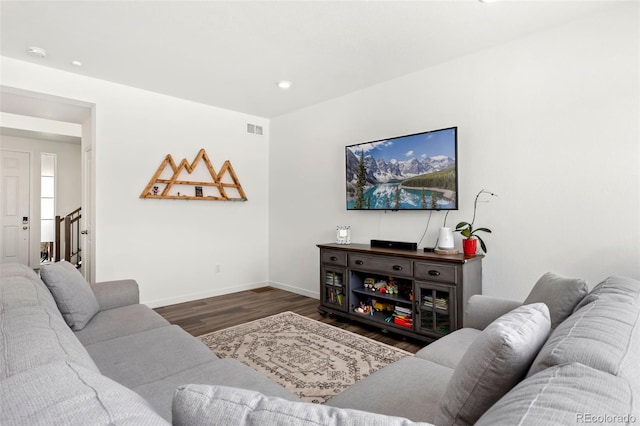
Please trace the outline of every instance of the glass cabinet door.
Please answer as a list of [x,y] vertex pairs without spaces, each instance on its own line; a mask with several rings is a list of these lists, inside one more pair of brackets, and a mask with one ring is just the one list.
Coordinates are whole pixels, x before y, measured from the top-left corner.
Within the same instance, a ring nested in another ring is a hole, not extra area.
[[322,268],[322,277],[321,275],[322,289],[321,296],[323,305],[332,307],[335,309],[346,310],[347,303],[345,291],[345,285],[346,287],[345,278],[346,274],[344,269],[336,269]]
[[440,337],[449,333],[457,329],[456,316],[456,287],[442,284],[427,282],[416,282],[416,297],[414,301],[418,318],[417,326],[418,332]]

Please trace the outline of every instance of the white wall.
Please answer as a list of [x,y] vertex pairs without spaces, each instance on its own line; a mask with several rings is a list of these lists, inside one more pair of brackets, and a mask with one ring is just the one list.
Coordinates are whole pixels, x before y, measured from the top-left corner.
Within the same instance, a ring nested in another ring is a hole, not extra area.
[[[344,145],[457,125],[461,210],[449,214],[448,225],[471,219],[474,195],[483,187],[500,195],[479,207],[477,224],[494,230],[486,239],[489,252],[483,263],[484,294],[523,300],[538,277],[547,271],[586,278],[592,286],[612,273],[640,278],[640,235],[639,68],[638,3],[621,6],[613,12],[584,19],[324,103],[273,119],[270,156],[269,275],[273,285],[310,295],[318,295],[318,250],[314,244],[334,241],[336,225],[351,225],[353,242],[368,243],[371,238],[418,241],[427,223],[428,212],[346,212],[344,205]],[[434,245],[445,212],[434,213],[424,245]]]
[[41,186],[40,182],[41,170],[41,153],[56,153],[56,215],[65,215],[81,206],[80,151],[80,145],[23,137],[0,135],[0,147],[4,150],[26,152],[30,153],[30,166],[31,170],[30,179],[31,196],[30,211],[31,219],[30,232],[30,260],[32,267],[37,267],[40,262],[39,256],[40,236],[40,198]]
[[[95,276],[98,281],[131,277],[137,279],[141,288],[141,299],[153,306],[172,303],[261,286],[267,281],[268,177],[269,123],[264,119],[153,93],[7,58],[2,58],[2,85],[95,104],[94,142],[95,162]],[[166,155],[171,153],[178,162],[185,156],[191,162],[201,147],[205,148],[217,171],[225,160],[230,160],[249,200],[245,202],[225,202],[139,199],[140,194]],[[247,122],[264,126],[265,136],[257,136],[246,132]],[[220,273],[214,272],[215,265],[220,265]]]

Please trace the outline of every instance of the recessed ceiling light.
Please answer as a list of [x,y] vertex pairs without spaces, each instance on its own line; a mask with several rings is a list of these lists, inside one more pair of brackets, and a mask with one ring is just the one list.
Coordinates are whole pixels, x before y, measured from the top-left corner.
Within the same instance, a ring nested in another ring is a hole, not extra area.
[[283,80],[278,82],[278,87],[284,90],[289,89],[292,85],[291,81]]
[[71,63],[73,66],[78,67],[82,67],[82,62],[77,60],[73,60]]
[[491,3],[496,2],[499,0],[478,0],[482,3]]
[[31,56],[40,58],[44,58],[47,56],[47,52],[43,48],[32,46],[27,48],[27,53]]

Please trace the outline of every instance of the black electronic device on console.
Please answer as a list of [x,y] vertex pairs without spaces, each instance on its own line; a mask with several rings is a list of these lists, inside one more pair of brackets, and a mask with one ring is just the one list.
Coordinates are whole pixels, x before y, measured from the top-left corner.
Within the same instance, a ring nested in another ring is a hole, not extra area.
[[417,243],[411,242],[393,241],[372,239],[370,243],[371,247],[388,248],[398,249],[405,250],[413,250],[413,251],[417,250]]

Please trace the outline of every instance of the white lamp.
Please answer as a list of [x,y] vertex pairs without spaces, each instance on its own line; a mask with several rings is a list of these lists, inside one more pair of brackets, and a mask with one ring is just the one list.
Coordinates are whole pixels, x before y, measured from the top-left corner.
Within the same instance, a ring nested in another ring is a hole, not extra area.
[[438,243],[438,248],[444,250],[450,250],[454,249],[454,241],[452,229],[448,227],[442,227],[440,229]]

